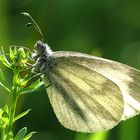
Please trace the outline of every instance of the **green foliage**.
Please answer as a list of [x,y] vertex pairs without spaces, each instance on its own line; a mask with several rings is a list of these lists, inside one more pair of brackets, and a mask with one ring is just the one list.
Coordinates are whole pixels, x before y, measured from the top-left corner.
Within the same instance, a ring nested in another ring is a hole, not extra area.
[[15,137],[14,140],[23,140],[27,132],[27,128],[25,127],[20,130],[19,131]]
[[7,105],[5,105],[4,108],[0,108],[0,127],[1,129],[5,129],[9,122],[9,110]]
[[29,140],[32,136],[32,135],[36,133],[37,132],[30,132],[29,134],[25,136],[23,140]]
[[32,132],[26,135],[27,131],[27,128],[25,127],[19,130],[15,137],[14,135],[13,128],[15,121],[19,120],[21,118],[29,113],[31,109],[29,109],[23,112],[16,116],[15,115],[16,108],[18,97],[24,94],[30,93],[36,91],[42,84],[40,81],[40,79],[32,80],[36,76],[32,76],[31,71],[32,70],[28,71],[28,67],[30,59],[30,50],[29,50],[26,48],[22,47],[18,47],[14,46],[15,47],[10,47],[9,54],[9,61],[7,58],[4,52],[3,48],[1,48],[0,55],[0,60],[4,65],[12,70],[13,74],[12,82],[13,82],[12,86],[10,87],[6,79],[2,70],[0,68],[0,84],[4,89],[10,93],[11,98],[11,102],[7,105],[6,105],[2,108],[0,108],[0,124],[1,136],[1,140],[27,140],[31,138],[34,133],[35,132]]
[[[28,20],[24,18],[18,13],[25,11],[30,12],[34,18],[38,21],[44,35],[44,41],[47,41],[53,50],[71,50],[84,52],[91,53],[94,55],[99,55],[103,57],[112,59],[128,64],[137,68],[140,68],[140,19],[139,15],[140,11],[140,1],[138,0],[133,1],[119,0],[92,0],[86,0],[88,1],[80,0],[65,0],[67,1],[61,0],[60,1],[56,0],[51,1],[49,0],[39,0],[31,1],[27,0],[23,1],[14,1],[0,0],[0,46],[4,46],[5,52],[9,49],[5,47],[14,44],[21,44],[33,48],[34,43],[41,37],[32,28],[23,26]],[[28,130],[34,130],[34,128],[38,128],[39,133],[38,133],[31,139],[36,140],[44,139],[47,140],[76,140],[77,136],[80,135],[82,136],[77,140],[87,140],[86,138],[90,137],[90,134],[78,134],[74,132],[64,129],[58,122],[52,110],[47,97],[44,93],[44,90],[40,90],[38,93],[33,96],[29,96],[24,100],[24,104],[22,103],[19,105],[18,110],[26,110],[28,106],[32,106],[32,115],[29,119],[23,118],[17,122],[16,128],[19,129],[26,124],[28,124]],[[108,132],[109,137],[105,140],[125,140],[129,138],[129,140],[139,140],[140,136],[139,131],[139,125],[140,119],[139,114],[137,117],[121,123],[116,127]],[[0,95],[0,107],[7,102],[6,90],[1,90]],[[3,71],[5,76],[9,78],[11,75],[11,71],[7,72],[2,69],[2,64],[0,66]]]
[[8,86],[7,80],[6,79],[1,69],[0,70],[0,85],[6,90],[10,93],[11,92]]
[[10,68],[10,64],[7,59],[5,55],[3,47],[1,47],[0,54],[0,61],[6,66]]
[[25,111],[16,116],[15,115],[14,122],[19,119],[28,114],[31,110],[32,109],[29,109]]
[[[27,134],[27,128],[25,127],[19,130],[15,137],[14,140],[29,140],[35,132],[31,132],[31,133]],[[27,135],[26,135],[27,134]]]

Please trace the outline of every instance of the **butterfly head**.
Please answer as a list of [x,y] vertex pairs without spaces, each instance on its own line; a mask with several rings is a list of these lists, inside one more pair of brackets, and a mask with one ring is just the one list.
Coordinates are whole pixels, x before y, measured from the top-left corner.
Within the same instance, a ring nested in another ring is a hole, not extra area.
[[52,67],[53,62],[52,61],[50,56],[52,53],[52,51],[48,45],[43,43],[42,41],[37,41],[37,42],[34,47],[34,53],[32,53],[32,57],[34,61],[35,59],[35,63],[33,69],[32,69],[34,73],[42,73],[42,74],[47,72],[50,67]]
[[33,53],[32,54],[32,58],[36,60],[40,57],[44,56],[48,57],[51,53],[52,55],[52,51],[48,45],[39,40],[40,41],[37,41],[34,47],[35,52]]

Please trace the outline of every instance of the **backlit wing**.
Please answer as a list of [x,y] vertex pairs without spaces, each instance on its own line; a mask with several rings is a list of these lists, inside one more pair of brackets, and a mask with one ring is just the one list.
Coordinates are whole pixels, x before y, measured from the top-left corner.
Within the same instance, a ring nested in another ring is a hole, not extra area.
[[55,53],[54,53],[52,57],[53,57],[61,62],[64,58],[67,61],[71,61],[71,62],[85,67],[89,69],[93,70],[109,79],[117,85],[120,89],[124,99],[124,110],[122,118],[122,120],[124,120],[133,116],[139,113],[140,111],[140,71],[129,66],[113,61],[97,57],[80,53],[70,52],[57,52]]
[[[56,65],[49,73],[49,79],[51,82],[51,86],[48,87],[47,90],[48,95],[54,111],[58,119],[63,126],[72,130],[84,132],[94,132],[103,130],[107,130],[115,126],[121,119],[123,115],[124,109],[124,100],[122,94],[122,92],[117,84],[108,77],[100,72],[101,70],[98,72],[97,67],[95,70],[94,66],[96,63],[95,58],[90,56],[79,53],[65,52],[56,52],[51,55],[52,59],[55,61]],[[44,76],[44,83],[47,83],[48,78]]]

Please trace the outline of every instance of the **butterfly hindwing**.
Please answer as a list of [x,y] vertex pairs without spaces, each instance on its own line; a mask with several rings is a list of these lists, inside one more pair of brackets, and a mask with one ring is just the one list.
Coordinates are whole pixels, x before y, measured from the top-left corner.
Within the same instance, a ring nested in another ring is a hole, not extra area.
[[[94,69],[85,65],[89,61],[90,65],[94,65],[88,57],[84,61],[79,57],[76,58],[70,54],[60,52],[53,54],[52,58],[57,64],[53,69],[53,70],[49,72],[49,79],[51,82],[51,86],[48,87],[47,90],[48,95],[54,111],[57,117],[61,124],[70,129],[83,132],[94,132],[102,130],[106,130],[111,128],[115,126],[121,119],[123,114],[124,108],[124,100],[121,91],[117,85],[108,78],[94,70]],[[44,83],[48,83],[46,81],[48,78],[44,76]],[[62,53],[62,57],[61,54]]]
[[64,59],[66,59],[77,64],[81,64],[81,65],[93,70],[94,70],[112,81],[119,86],[120,89],[122,93],[124,100],[124,112],[122,117],[122,121],[123,120],[127,119],[136,115],[140,112],[140,71],[136,69],[131,67],[114,61],[101,58],[85,54],[73,52],[57,52],[53,54],[54,59],[56,59],[60,61]]

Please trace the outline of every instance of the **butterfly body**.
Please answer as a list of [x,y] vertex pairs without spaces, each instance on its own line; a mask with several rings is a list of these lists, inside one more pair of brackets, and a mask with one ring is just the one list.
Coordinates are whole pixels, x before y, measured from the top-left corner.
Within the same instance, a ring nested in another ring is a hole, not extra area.
[[35,48],[36,52],[32,54],[32,58],[37,61],[36,62],[34,65],[33,72],[36,73],[49,74],[47,73],[51,70],[54,65],[53,59],[52,61],[50,54],[51,56],[52,52],[48,45],[46,44],[44,44],[40,41],[38,41],[35,46]]
[[33,53],[33,57],[36,61],[33,70],[34,72],[41,73],[42,75],[45,86],[48,86],[48,83],[52,83],[46,90],[52,106],[55,113],[58,119],[63,126],[72,130],[83,132],[93,132],[111,129],[121,121],[136,115],[140,112],[140,71],[126,65],[113,61],[77,52],[60,51],[56,52],[52,52],[48,45],[38,41],[35,46],[35,53]]

